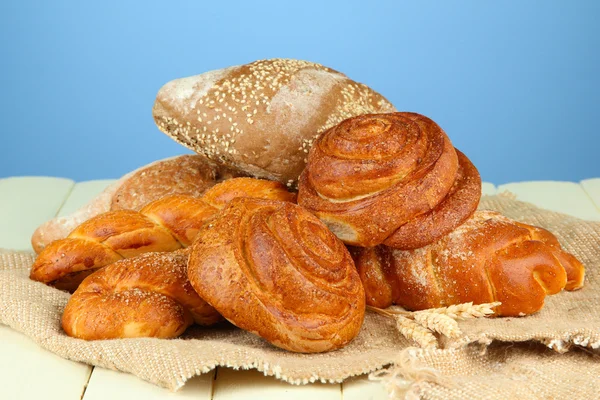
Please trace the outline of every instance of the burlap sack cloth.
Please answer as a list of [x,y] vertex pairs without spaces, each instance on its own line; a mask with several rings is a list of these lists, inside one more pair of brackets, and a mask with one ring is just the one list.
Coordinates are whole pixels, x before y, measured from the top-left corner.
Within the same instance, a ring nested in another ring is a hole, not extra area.
[[[396,331],[392,320],[368,312],[361,333],[350,345],[338,351],[312,355],[295,354],[275,348],[259,338],[225,323],[213,328],[192,327],[182,338],[171,340],[147,339],[130,339],[86,342],[66,336],[60,326],[60,315],[70,295],[27,279],[34,254],[0,251],[0,322],[26,334],[43,347],[65,358],[90,364],[132,373],[149,382],[175,390],[181,387],[192,376],[207,372],[216,367],[253,368],[291,383],[305,383],[317,381],[339,382],[349,377],[369,372],[394,364],[384,382],[393,394],[416,398],[600,398],[600,227],[600,223],[589,222],[545,210],[501,196],[483,197],[480,208],[493,209],[517,220],[544,227],[554,232],[567,250],[577,256],[587,266],[586,285],[581,291],[561,293],[547,298],[545,307],[538,314],[523,318],[478,319],[460,322],[464,337],[447,345],[445,349],[427,351],[416,349]],[[524,344],[502,344],[496,341],[509,342],[534,341]]]

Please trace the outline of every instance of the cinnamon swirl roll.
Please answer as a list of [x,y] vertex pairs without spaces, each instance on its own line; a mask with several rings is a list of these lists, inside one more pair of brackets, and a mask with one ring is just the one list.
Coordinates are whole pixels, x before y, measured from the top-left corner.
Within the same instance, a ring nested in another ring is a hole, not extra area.
[[400,112],[388,114],[369,114],[348,119],[324,133],[310,150],[307,167],[300,177],[298,203],[313,212],[346,244],[368,247],[384,243],[392,248],[409,249],[422,247],[446,235],[471,216],[477,207],[481,194],[481,180],[477,170],[465,155],[455,149],[445,132],[431,119],[415,113]]
[[350,254],[342,242],[337,239],[318,218],[295,204],[278,201],[245,198],[235,199],[208,224],[201,229],[192,247],[188,268],[189,279],[196,292],[233,324],[264,338],[275,346],[295,352],[321,352],[340,348],[349,342],[358,334],[364,317],[365,303],[364,291]]

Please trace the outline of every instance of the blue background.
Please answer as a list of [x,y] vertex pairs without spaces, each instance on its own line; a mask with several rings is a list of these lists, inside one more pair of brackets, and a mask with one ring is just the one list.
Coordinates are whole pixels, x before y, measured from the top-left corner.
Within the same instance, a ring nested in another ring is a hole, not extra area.
[[332,67],[382,93],[401,110],[417,111],[434,119],[447,131],[456,146],[472,158],[485,180],[497,183],[536,179],[577,180],[600,175],[600,133],[597,122],[600,109],[600,1],[539,1],[383,2],[349,1],[256,2],[142,1],[97,2],[21,1],[0,4],[0,119],[0,177],[16,175],[51,175],[81,180],[117,177],[152,160],[188,152],[156,129],[150,112],[157,90],[169,80],[259,59],[277,57],[307,59]]

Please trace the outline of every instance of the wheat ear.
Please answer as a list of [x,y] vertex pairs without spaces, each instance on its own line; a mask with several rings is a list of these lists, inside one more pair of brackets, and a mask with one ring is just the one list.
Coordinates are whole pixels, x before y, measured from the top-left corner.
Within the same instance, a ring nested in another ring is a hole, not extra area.
[[403,336],[416,342],[421,348],[438,348],[438,341],[432,332],[423,326],[408,318],[401,316],[396,316],[396,326],[398,330]]
[[487,317],[494,313],[493,309],[501,304],[500,302],[488,303],[475,305],[470,302],[446,307],[423,310],[415,312],[410,312],[391,308],[383,309],[367,305],[367,309],[371,311],[395,320],[398,331],[405,337],[414,341],[423,348],[438,348],[438,341],[433,332],[452,338],[456,338],[461,337],[462,333],[458,325],[457,320]]
[[486,317],[495,313],[493,309],[501,304],[500,302],[487,303],[475,305],[471,302],[459,304],[441,308],[428,309],[420,312],[436,313],[446,315],[453,319],[458,320]]

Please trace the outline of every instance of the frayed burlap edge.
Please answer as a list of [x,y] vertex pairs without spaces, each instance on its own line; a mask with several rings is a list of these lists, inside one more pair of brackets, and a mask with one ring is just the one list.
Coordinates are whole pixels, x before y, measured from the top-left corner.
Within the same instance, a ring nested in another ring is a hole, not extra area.
[[401,350],[393,365],[373,373],[368,377],[372,380],[381,382],[390,398],[443,400],[475,398],[498,399],[561,399],[566,398],[589,399],[596,398],[600,392],[600,354],[577,348],[567,354],[559,354],[535,342],[526,342],[514,343],[496,342],[490,346],[472,343],[461,348],[449,349],[428,349],[408,348]]

